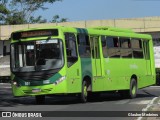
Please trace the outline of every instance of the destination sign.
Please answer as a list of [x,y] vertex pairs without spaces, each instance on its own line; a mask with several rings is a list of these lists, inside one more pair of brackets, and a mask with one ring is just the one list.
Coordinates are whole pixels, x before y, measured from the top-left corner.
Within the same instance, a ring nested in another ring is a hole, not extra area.
[[22,38],[30,37],[41,36],[51,36],[52,35],[52,31],[46,31],[42,30],[44,31],[33,31],[29,32],[31,31],[27,32],[22,32],[21,35]]
[[49,36],[58,36],[58,29],[50,29],[52,30],[48,29],[50,30],[35,30],[27,31],[17,32],[12,34],[12,39],[14,40],[18,40],[26,38],[38,37]]

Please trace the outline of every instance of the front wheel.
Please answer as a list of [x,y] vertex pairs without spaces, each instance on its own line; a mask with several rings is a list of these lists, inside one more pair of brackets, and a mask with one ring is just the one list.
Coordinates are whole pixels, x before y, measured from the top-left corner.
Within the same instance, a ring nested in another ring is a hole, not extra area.
[[87,102],[88,93],[87,88],[88,90],[88,86],[86,81],[83,81],[82,86],[82,91],[80,96],[81,102],[85,103],[86,102]]

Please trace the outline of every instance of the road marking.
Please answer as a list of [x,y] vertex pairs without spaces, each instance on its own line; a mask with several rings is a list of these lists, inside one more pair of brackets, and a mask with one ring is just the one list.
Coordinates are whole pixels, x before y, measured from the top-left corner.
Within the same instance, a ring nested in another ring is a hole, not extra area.
[[154,102],[158,97],[154,97],[151,101],[147,106],[147,107],[142,109],[142,111],[146,111],[151,107]]
[[145,104],[149,104],[151,100],[143,100],[139,101],[131,102],[128,104],[139,104],[144,105]]
[[160,88],[160,86],[149,86],[151,87],[147,87],[150,88]]
[[[147,107],[142,109],[142,111],[148,111],[148,110],[153,104],[156,99],[158,99],[158,97],[154,97],[151,101],[147,106]],[[138,117],[138,119],[136,120],[142,120],[144,118],[142,117]]]
[[[151,100],[146,100],[136,101],[130,102],[130,100],[122,100],[115,103],[116,104],[128,104],[126,103],[131,104],[144,105],[151,104],[151,102],[150,104]],[[96,102],[94,103],[89,103],[92,104],[103,104],[105,102]]]
[[99,105],[104,104],[104,102],[92,102],[94,103],[90,103],[88,104]]
[[130,102],[130,100],[123,100],[116,103],[117,104],[128,104],[126,103],[131,104],[137,104],[139,105],[142,104],[140,105],[149,104],[151,100],[146,100],[136,101]]
[[131,100],[123,100],[116,103],[117,104],[125,104],[129,102]]

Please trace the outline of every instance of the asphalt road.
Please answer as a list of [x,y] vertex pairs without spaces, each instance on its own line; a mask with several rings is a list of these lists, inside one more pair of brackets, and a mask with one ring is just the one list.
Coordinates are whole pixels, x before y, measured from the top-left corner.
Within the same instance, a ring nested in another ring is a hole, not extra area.
[[[160,86],[154,86],[139,90],[138,93],[137,98],[133,99],[123,99],[118,95],[120,94],[109,94],[111,93],[103,94],[101,95],[100,99],[92,101],[92,102],[85,103],[85,104],[78,102],[77,98],[73,96],[47,96],[46,99],[46,103],[43,105],[36,105],[35,98],[33,97],[13,97],[12,95],[11,88],[9,84],[4,84],[0,83],[0,111],[37,111],[35,112],[42,111],[142,111],[143,108],[147,108],[145,107],[151,102],[153,98],[158,97],[160,96]],[[102,119],[107,120],[105,119],[114,120],[116,119],[121,120],[119,119],[124,120],[124,119],[129,120],[136,119],[138,118],[120,118],[114,117],[109,118],[103,117],[76,117],[76,120],[81,120],[82,118],[88,120],[88,119],[97,120]],[[65,117],[61,117],[63,118],[58,117],[53,119],[53,118],[48,117],[47,119],[52,120],[56,119],[57,120],[63,120],[61,119],[70,120],[75,120],[75,118]],[[29,118],[32,119],[34,118]],[[45,118],[40,118],[43,119]]]

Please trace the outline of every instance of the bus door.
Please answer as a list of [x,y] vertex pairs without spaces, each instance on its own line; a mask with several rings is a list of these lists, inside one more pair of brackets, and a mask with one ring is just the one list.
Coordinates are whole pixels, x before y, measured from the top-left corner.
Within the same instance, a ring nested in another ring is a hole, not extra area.
[[81,86],[79,84],[81,83],[80,74],[80,70],[81,72],[79,65],[80,67],[80,61],[78,57],[77,50],[76,38],[75,34],[71,33],[65,33],[65,41],[66,45],[67,61],[67,71],[66,69],[67,73],[66,78],[67,78],[68,92],[77,92],[81,90]]
[[91,43],[92,55],[93,59],[92,64],[93,72],[93,76],[98,76],[96,77],[101,76],[102,76],[102,68],[101,61],[100,57],[101,59],[100,55],[99,40],[99,36],[92,36],[90,37]]
[[150,53],[149,46],[149,41],[143,41],[144,54],[146,62],[146,69],[147,75],[151,75],[152,74],[151,71],[151,65],[150,56],[149,51]]

